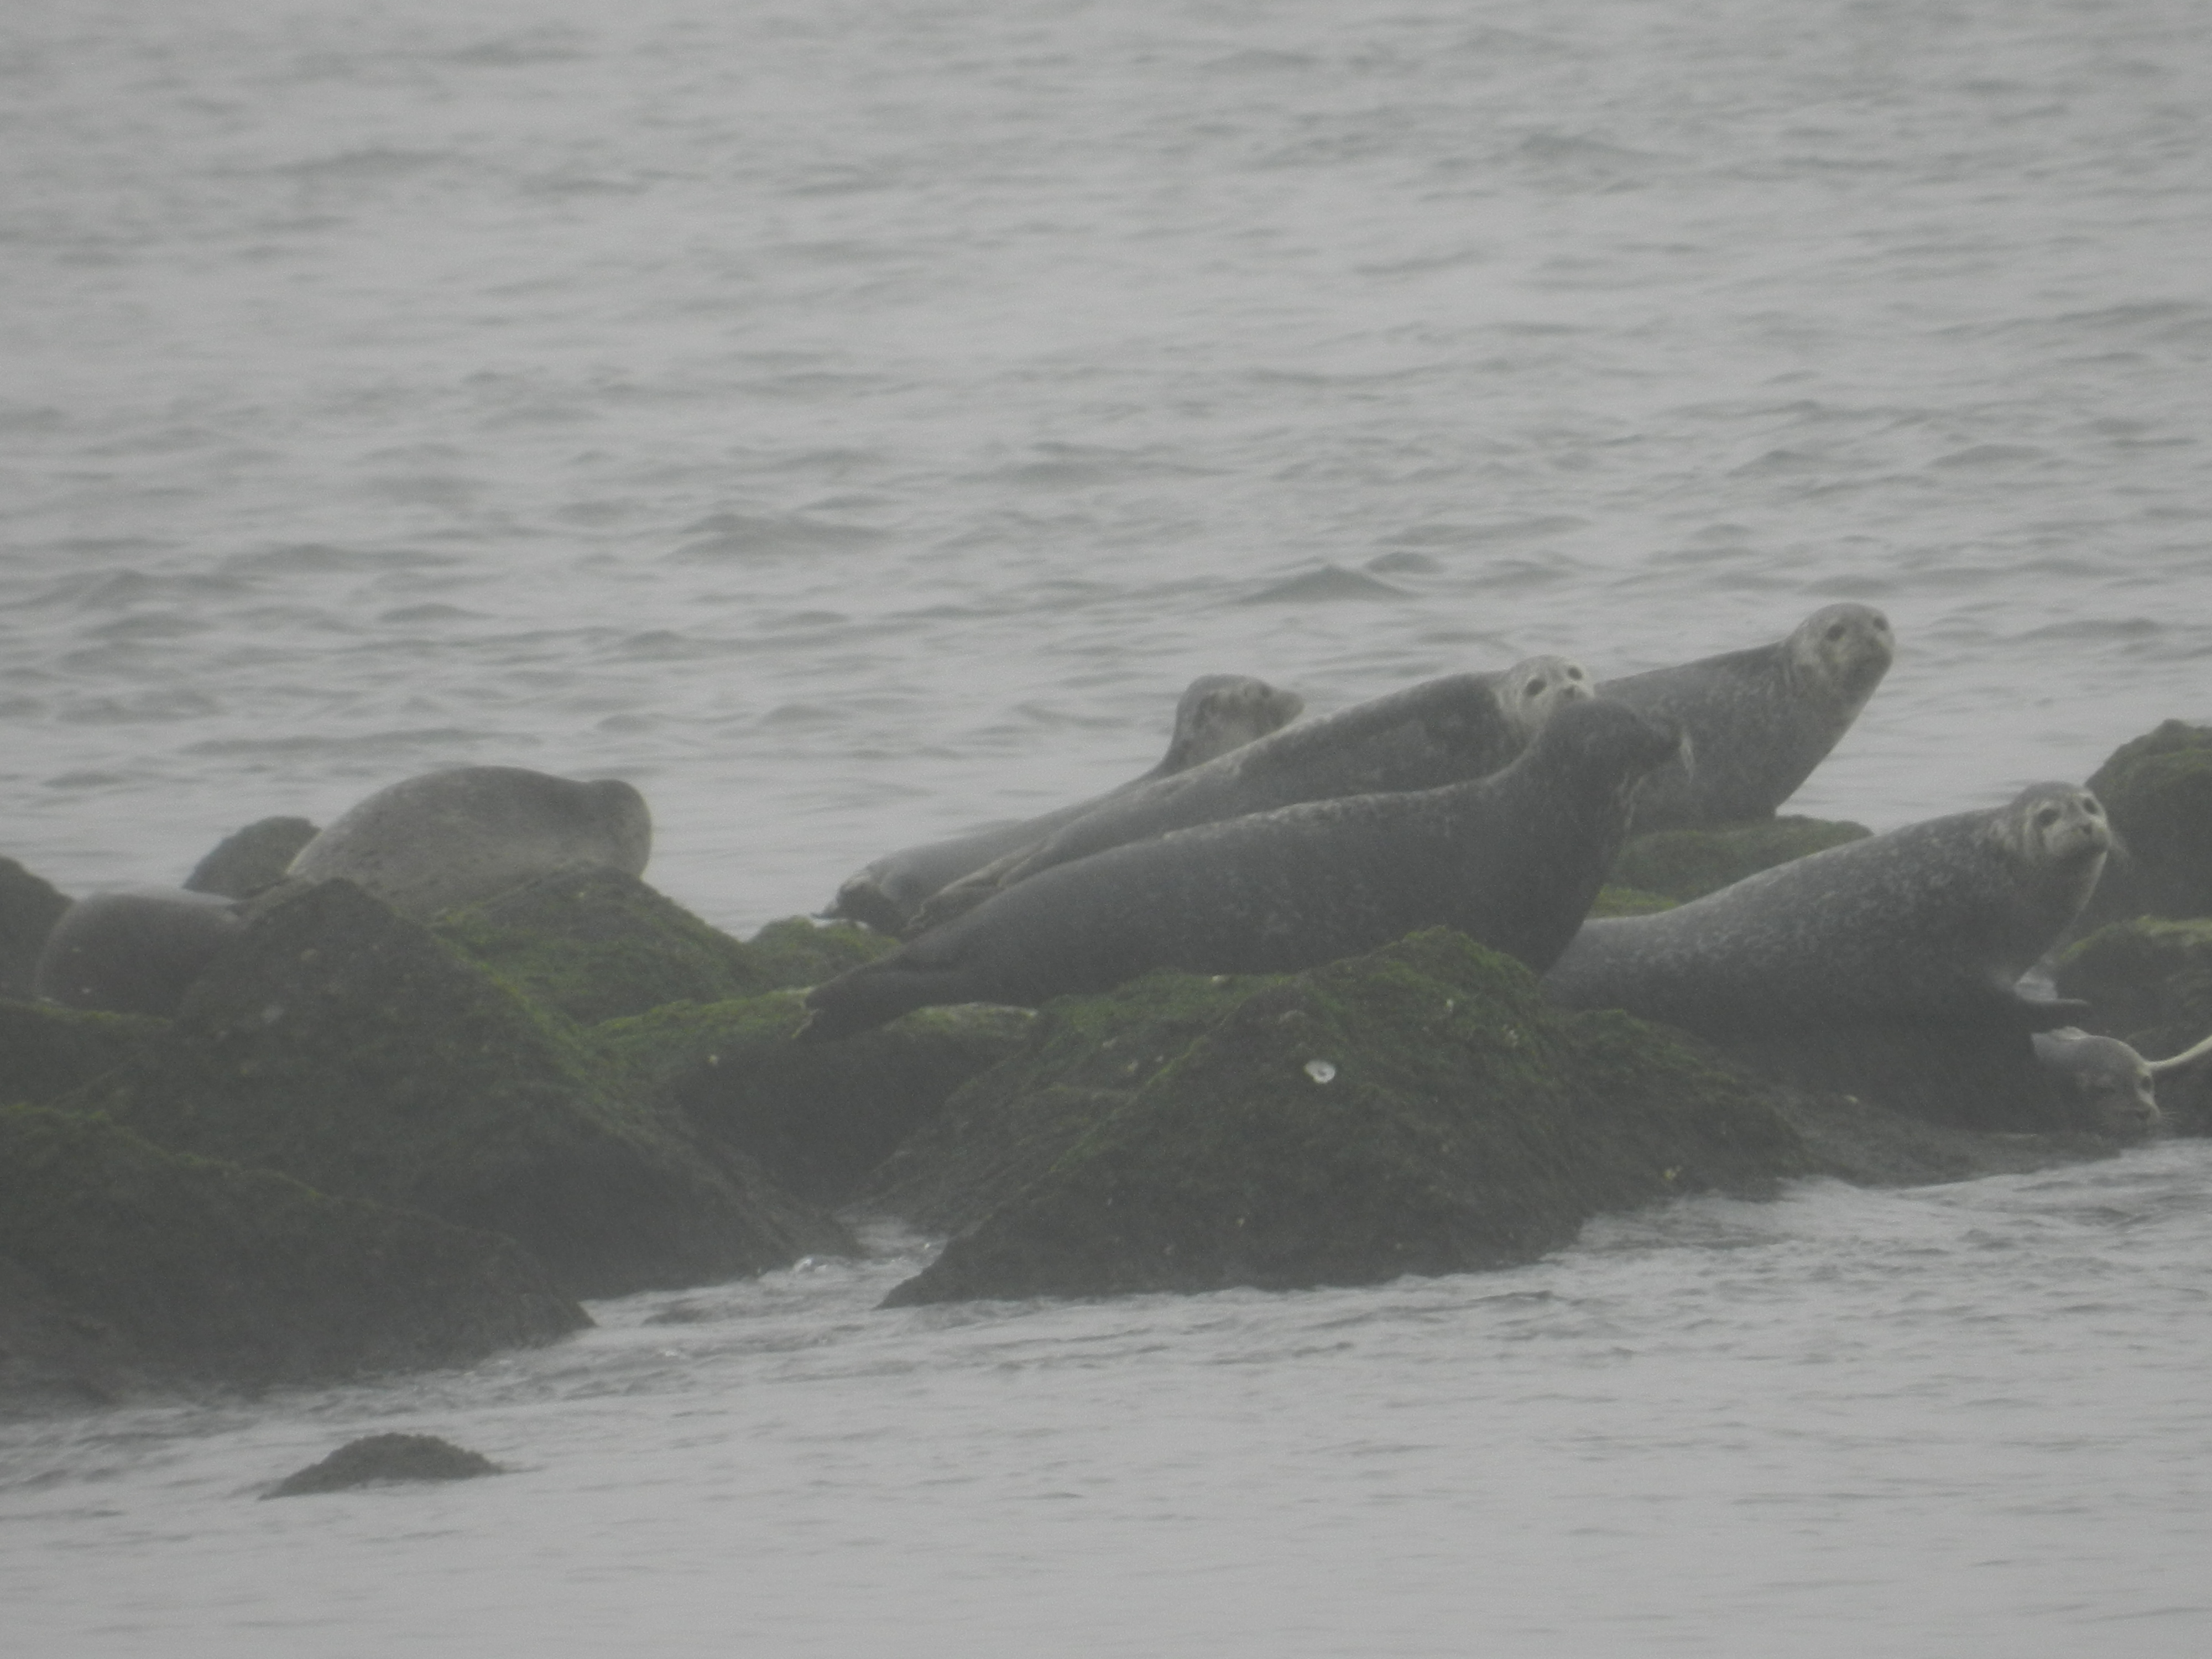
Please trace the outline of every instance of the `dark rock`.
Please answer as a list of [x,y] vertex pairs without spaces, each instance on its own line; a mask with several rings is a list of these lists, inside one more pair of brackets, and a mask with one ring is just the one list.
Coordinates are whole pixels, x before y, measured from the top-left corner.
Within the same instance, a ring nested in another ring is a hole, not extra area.
[[374,1484],[463,1480],[504,1473],[500,1464],[435,1437],[388,1432],[354,1440],[319,1462],[289,1476],[263,1496],[270,1498],[327,1492]]
[[[1721,829],[1669,830],[1636,837],[1625,848],[1608,878],[1610,884],[1681,902],[1699,897],[1778,865],[1870,836],[1870,830],[1854,823],[1788,817]],[[1636,914],[1627,909],[1606,914]]]
[[77,1337],[97,1339],[100,1364],[113,1370],[142,1364],[192,1376],[253,1384],[320,1381],[362,1372],[466,1363],[502,1348],[551,1340],[590,1322],[513,1242],[375,1204],[331,1197],[273,1173],[166,1152],[108,1121],[33,1107],[0,1108],[0,1257],[30,1280],[21,1305],[67,1311]]
[[[2081,1021],[2084,1029],[2126,1042],[2148,1060],[2156,1061],[2180,1053],[2212,1033],[2212,919],[2165,921],[2148,918],[2112,923],[2069,948],[2060,959],[2053,981],[2059,995],[2088,1001],[2093,1012]],[[2171,1131],[2184,1134],[2212,1134],[2212,1066],[2198,1065],[2164,1075],[2156,1081],[2157,1101]]]
[[248,898],[283,880],[292,859],[319,831],[310,821],[295,817],[276,817],[261,819],[234,833],[199,861],[183,884],[186,890],[238,899]]
[[958,1230],[939,1258],[889,1298],[899,1304],[968,1298],[1360,1283],[1526,1261],[1568,1243],[1588,1217],[1709,1188],[1753,1191],[1814,1168],[1796,1133],[1749,1081],[1662,1030],[1615,1013],[1568,1014],[1547,1004],[1525,969],[1450,932],[1431,930],[1378,951],[1280,980],[1152,975],[1109,996],[1050,1004],[1024,1051],[957,1093],[940,1120],[887,1166],[876,1202],[895,1214]]
[[2120,844],[2074,932],[2082,937],[2112,921],[2144,915],[2184,918],[2212,915],[2212,727],[2172,720],[2118,749],[2087,784],[2104,805]]
[[811,987],[899,948],[897,938],[848,923],[821,924],[805,917],[793,917],[769,924],[747,942],[771,986],[777,988]]
[[166,1023],[147,1017],[70,1010],[50,1006],[0,1001],[0,1103],[45,1103],[119,1066],[167,1030]]
[[69,898],[11,859],[0,858],[0,998],[29,1001],[34,994],[36,966],[48,935],[71,902]]
[[635,1103],[623,1078],[572,1024],[523,1000],[491,975],[348,882],[283,889],[262,902],[245,933],[194,986],[172,1028],[111,1073],[67,1097],[71,1108],[106,1109],[159,1146],[284,1172],[323,1191],[416,1208],[454,1224],[502,1233],[532,1250],[569,1295],[602,1296],[725,1279],[850,1245],[833,1219],[780,1190],[743,1156],[706,1145],[677,1115]]
[[789,1040],[805,1012],[795,995],[772,994],[747,1000],[705,1005],[677,1002],[641,1017],[603,1024],[592,1036],[644,1084],[648,1098],[679,1111],[707,1139],[749,1156],[787,1190],[811,1202],[834,1206],[851,1200],[866,1176],[916,1128],[933,1119],[953,1090],[1020,1047],[1032,1018],[1025,1011],[975,1006],[922,1011],[842,1045],[800,1046]]

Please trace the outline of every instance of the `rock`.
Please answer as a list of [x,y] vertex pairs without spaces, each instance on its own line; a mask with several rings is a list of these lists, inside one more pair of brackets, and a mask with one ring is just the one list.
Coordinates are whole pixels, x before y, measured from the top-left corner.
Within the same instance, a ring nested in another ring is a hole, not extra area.
[[186,890],[237,899],[246,899],[283,880],[294,855],[319,833],[317,825],[297,817],[274,817],[257,821],[234,833],[199,861],[182,884]]
[[811,987],[898,948],[899,939],[848,922],[818,923],[806,917],[793,917],[768,924],[748,942],[770,985],[778,988]]
[[2087,787],[2102,801],[2120,845],[2074,933],[2083,937],[2111,921],[2143,915],[2183,918],[2212,915],[2212,727],[2170,720],[2118,749],[2090,779]]
[[0,857],[0,999],[28,1000],[33,998],[36,966],[48,935],[71,902],[69,898],[13,860]]
[[[2058,995],[2088,1001],[2093,1012],[2081,1022],[2084,1029],[2126,1042],[2150,1061],[2162,1060],[2189,1048],[2212,1031],[2212,919],[2168,921],[2148,918],[2111,923],[2069,948],[2060,958],[2053,981]],[[2155,1084],[2158,1102],[2170,1132],[2181,1134],[2212,1134],[2212,1066],[2197,1066],[2161,1076]]]
[[873,1204],[895,1214],[957,1231],[936,1261],[888,1298],[895,1305],[969,1298],[1354,1284],[1527,1261],[1571,1241],[1588,1217],[1704,1188],[1758,1189],[1814,1168],[1796,1133],[1749,1081],[1663,1031],[1615,1013],[1568,1014],[1547,1004],[1525,969],[1450,932],[1431,929],[1378,951],[1282,979],[1212,980],[1157,974],[1105,997],[1061,1000],[1045,1009],[1025,1049],[957,1092],[940,1119],[887,1165]]
[[66,1097],[71,1108],[106,1110],[159,1146],[280,1171],[325,1192],[418,1209],[453,1224],[505,1234],[533,1252],[567,1294],[589,1297],[723,1279],[849,1248],[848,1236],[829,1217],[781,1191],[743,1156],[706,1145],[679,1117],[627,1097],[622,1077],[572,1024],[525,1001],[481,967],[345,881],[282,888],[257,903],[246,931],[193,987],[173,1026],[114,1072]]
[[84,1012],[47,1006],[0,1002],[0,1103],[45,1103],[118,1067],[167,1030],[166,1022],[143,1016]]
[[[1611,884],[1680,902],[1698,898],[1764,870],[1846,842],[1868,837],[1872,831],[1854,823],[1787,817],[1723,829],[1670,830],[1636,837],[1625,848],[1608,878]],[[1636,914],[1629,909],[1604,914]]]
[[1664,896],[1627,887],[1609,885],[1601,889],[1594,901],[1589,915],[1592,918],[1644,915],[1674,908],[1680,901]]
[[1020,1047],[1032,1018],[1026,1011],[976,1006],[926,1010],[840,1045],[796,1045],[789,1040],[805,1012],[794,995],[774,995],[708,1005],[678,1003],[598,1027],[592,1036],[646,1085],[649,1098],[680,1112],[707,1139],[755,1159],[780,1185],[809,1202],[834,1206],[849,1201],[871,1171],[915,1130],[933,1118],[955,1089]]
[[386,1432],[351,1441],[319,1462],[290,1475],[263,1496],[270,1498],[327,1492],[374,1484],[463,1480],[504,1473],[500,1464],[436,1437]]
[[467,1363],[502,1348],[550,1340],[590,1322],[512,1241],[372,1203],[330,1197],[272,1172],[166,1152],[107,1120],[20,1105],[0,1109],[0,1257],[33,1281],[48,1310],[67,1309],[81,1334],[106,1332],[100,1364],[122,1370],[137,1364],[185,1376],[252,1385],[322,1381],[364,1372]]

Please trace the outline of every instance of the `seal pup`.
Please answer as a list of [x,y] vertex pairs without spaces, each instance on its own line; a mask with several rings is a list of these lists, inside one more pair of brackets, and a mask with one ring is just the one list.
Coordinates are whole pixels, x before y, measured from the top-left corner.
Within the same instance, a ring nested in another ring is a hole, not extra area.
[[978,1001],[1034,1006],[1061,994],[1102,991],[1157,968],[1207,973],[1287,973],[1376,948],[1423,926],[1450,926],[1542,971],[1580,924],[1626,834],[1634,784],[1678,752],[1680,734],[1672,725],[1601,701],[1562,706],[1522,758],[1492,777],[1436,788],[1308,803],[1127,843],[1047,870],[1000,892],[951,923],[809,992],[800,1038],[820,1042],[874,1027],[918,1006]]
[[1778,642],[1603,682],[1598,694],[1680,722],[1688,738],[1685,761],[1654,775],[1639,795],[1634,833],[1711,826],[1771,817],[1843,738],[1892,665],[1895,647],[1889,623],[1881,611],[1859,604],[1836,604],[1817,610]]
[[1574,1008],[1613,1007],[1692,1030],[1818,1087],[1863,1090],[1931,1115],[2008,1122],[2012,1096],[2028,1116],[2054,1116],[2053,1097],[2034,1062],[2028,1034],[2078,1018],[2084,1004],[2024,997],[2018,981],[2061,937],[2094,885],[2112,840],[2102,807],[2086,789],[2048,782],[2028,787],[2006,805],[1925,821],[1782,864],[1669,911],[1587,922],[1546,977],[1552,1000]]
[[173,1017],[186,992],[225,943],[244,927],[236,902],[222,896],[170,888],[139,887],[99,893],[77,900],[62,915],[46,940],[35,969],[34,988],[37,996],[76,1009]]
[[1427,681],[1273,734],[1200,767],[1121,795],[1037,842],[947,887],[917,913],[914,932],[940,925],[1001,890],[1056,866],[1169,832],[1312,801],[1430,789],[1495,773],[1520,755],[1559,708],[1591,696],[1589,676],[1581,665],[1561,657],[1540,655],[1501,672],[1468,673]]
[[652,819],[637,789],[621,781],[577,781],[517,767],[474,766],[419,775],[380,789],[352,808],[308,842],[290,861],[289,880],[350,879],[400,914],[420,920],[562,870],[607,867],[640,877],[650,856]]
[[823,917],[858,921],[879,932],[899,933],[911,923],[921,903],[947,884],[1018,848],[1024,848],[1129,790],[1198,766],[1285,726],[1303,711],[1303,699],[1254,677],[1207,674],[1193,681],[1177,702],[1172,737],[1165,756],[1153,769],[1113,791],[1023,822],[996,825],[887,854],[845,881]]
[[2162,1119],[2154,1093],[2156,1078],[2193,1064],[2212,1052],[2212,1036],[2182,1053],[2162,1060],[2148,1061],[2130,1044],[2115,1038],[2093,1035],[2074,1026],[2033,1034],[2033,1042],[2037,1061],[2060,1079],[2081,1112],[2081,1127],[2119,1139],[2141,1139],[2153,1132]]

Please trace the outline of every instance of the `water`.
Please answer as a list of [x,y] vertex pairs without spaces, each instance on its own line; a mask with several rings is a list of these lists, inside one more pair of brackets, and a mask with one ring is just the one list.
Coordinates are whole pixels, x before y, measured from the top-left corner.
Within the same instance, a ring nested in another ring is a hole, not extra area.
[[[632,779],[655,808],[657,884],[726,927],[810,909],[883,850],[1096,791],[1157,760],[1175,694],[1200,672],[1259,672],[1324,709],[1431,674],[1557,650],[1609,675],[1771,638],[1832,599],[1880,604],[1898,627],[1898,666],[1797,807],[1884,826],[2002,799],[2031,778],[2075,778],[2162,717],[2207,718],[2212,33],[2194,0],[1161,3],[224,0],[17,0],[0,41],[0,848],[69,890],[179,878],[222,834],[269,812],[328,818],[380,784],[443,763],[495,763]],[[2197,1652],[2204,1645],[2203,1150],[2168,1145],[2086,1170],[1902,1195],[1811,1188],[1773,1206],[1692,1206],[1605,1227],[1536,1268],[1369,1291],[874,1315],[898,1258],[693,1292],[703,1323],[650,1323],[671,1297],[610,1305],[585,1339],[459,1376],[0,1429],[0,1592],[29,1652],[602,1651],[619,1638],[688,1650],[1329,1653],[1965,1650]],[[257,1485],[383,1427],[441,1431],[525,1470],[498,1482],[257,1505]],[[1364,594],[1299,601],[1284,585],[1330,567]]]

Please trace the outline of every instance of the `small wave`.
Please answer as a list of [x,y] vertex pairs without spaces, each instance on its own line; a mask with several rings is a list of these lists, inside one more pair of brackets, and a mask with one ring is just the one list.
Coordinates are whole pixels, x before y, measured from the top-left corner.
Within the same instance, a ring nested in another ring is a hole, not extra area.
[[376,574],[396,568],[447,568],[463,562],[459,557],[415,550],[396,549],[373,550],[345,548],[325,543],[287,544],[233,556],[222,562],[225,571],[257,574]]
[[378,756],[420,749],[477,748],[493,743],[513,748],[536,747],[538,739],[514,733],[445,727],[398,730],[344,735],[295,733],[281,737],[208,739],[185,746],[179,752],[186,755],[212,757]]
[[688,526],[696,538],[671,550],[666,557],[677,562],[706,562],[769,557],[791,554],[848,551],[872,546],[884,539],[884,532],[863,525],[794,515],[770,517],[717,513]]

